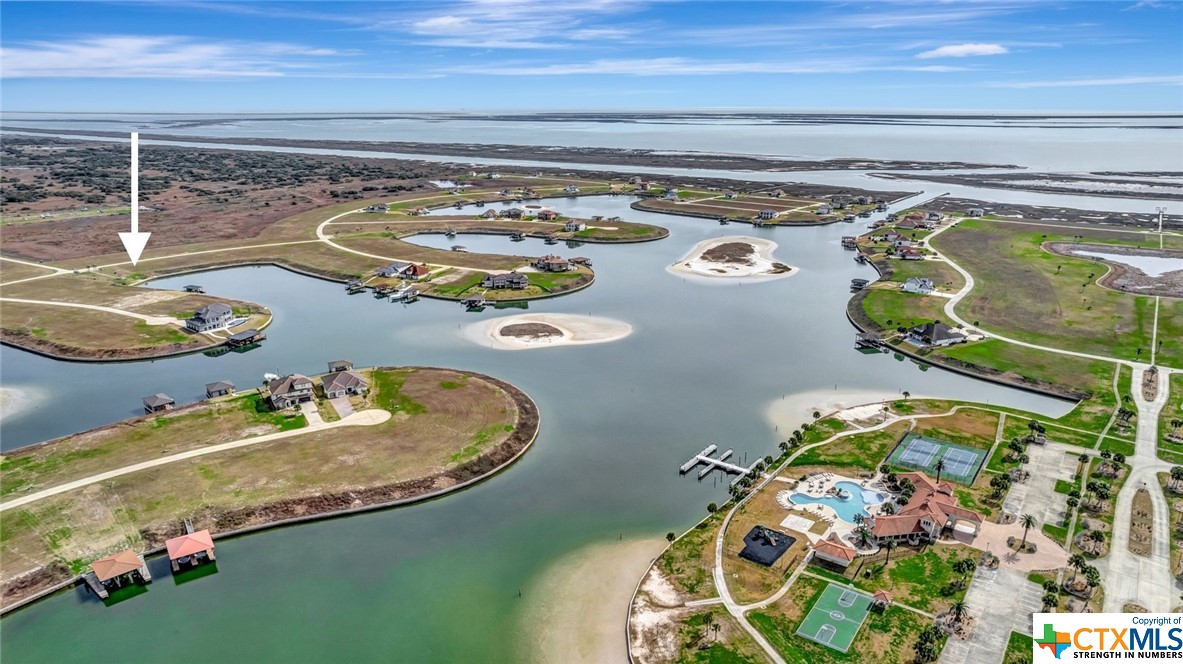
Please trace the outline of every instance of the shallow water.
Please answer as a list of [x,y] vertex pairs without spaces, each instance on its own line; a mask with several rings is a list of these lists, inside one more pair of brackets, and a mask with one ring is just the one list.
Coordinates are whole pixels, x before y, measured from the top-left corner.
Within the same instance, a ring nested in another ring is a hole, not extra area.
[[1154,256],[1123,254],[1117,254],[1101,252],[1080,250],[1072,252],[1076,255],[1094,257],[1134,267],[1151,277],[1159,277],[1170,272],[1183,270],[1183,258],[1174,258]]

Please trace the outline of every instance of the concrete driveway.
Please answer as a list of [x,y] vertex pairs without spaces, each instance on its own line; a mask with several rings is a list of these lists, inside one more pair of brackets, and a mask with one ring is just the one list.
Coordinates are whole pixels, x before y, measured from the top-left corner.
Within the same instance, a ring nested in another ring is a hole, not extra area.
[[1054,569],[1066,566],[1069,555],[1059,544],[1047,536],[1037,527],[1029,530],[1027,540],[1036,544],[1037,551],[1032,554],[1013,552],[1007,548],[1007,538],[1012,536],[1019,540],[1023,538],[1023,529],[1019,523],[1001,524],[987,522],[982,524],[979,535],[975,538],[965,533],[957,533],[956,539],[975,548],[992,553],[1000,558],[1000,566],[1006,568],[1026,573],[1032,571]]
[[347,397],[338,397],[329,400],[338,415],[342,419],[351,415],[354,411],[352,404]]

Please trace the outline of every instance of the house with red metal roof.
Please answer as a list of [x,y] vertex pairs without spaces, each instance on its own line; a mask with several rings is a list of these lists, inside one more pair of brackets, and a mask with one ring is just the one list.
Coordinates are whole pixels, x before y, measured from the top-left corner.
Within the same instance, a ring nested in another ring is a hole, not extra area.
[[165,542],[166,548],[174,574],[180,570],[182,565],[195,566],[199,564],[203,558],[207,562],[215,560],[212,536],[208,530],[201,530],[170,539]]
[[921,471],[899,474],[899,481],[910,480],[916,489],[906,505],[896,515],[875,515],[871,528],[871,534],[877,542],[892,541],[914,543],[925,541],[935,541],[946,530],[952,530],[963,524],[973,527],[973,536],[979,534],[984,518],[981,514],[960,506],[951,483],[942,481],[940,485]]

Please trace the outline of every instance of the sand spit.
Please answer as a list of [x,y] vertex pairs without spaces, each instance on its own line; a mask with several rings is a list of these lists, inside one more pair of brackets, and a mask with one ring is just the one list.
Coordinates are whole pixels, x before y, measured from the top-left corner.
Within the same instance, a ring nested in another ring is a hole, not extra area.
[[520,626],[523,660],[535,662],[578,662],[616,664],[627,661],[627,644],[625,626],[631,598],[638,580],[667,544],[665,539],[653,539],[616,541],[589,545],[562,557],[543,572],[527,593],[528,606],[520,617]]
[[776,243],[766,239],[743,236],[729,236],[701,241],[676,263],[666,269],[672,273],[685,276],[707,277],[713,280],[733,282],[746,281],[763,281],[791,276],[797,272],[798,268],[786,265],[773,257],[773,252],[777,247]]
[[37,388],[18,387],[0,387],[0,422],[36,407],[41,400],[42,394]]
[[[877,423],[882,420],[883,410],[878,402],[899,400],[903,397],[898,391],[844,390],[820,390],[787,395],[770,403],[766,411],[766,417],[779,434],[788,434],[805,423],[814,421],[813,413],[817,412],[824,416],[834,414],[845,421],[865,425]],[[914,394],[909,398],[926,398]]]
[[465,331],[465,337],[476,343],[501,350],[523,350],[573,345],[602,343],[623,339],[632,333],[632,327],[627,323],[613,319],[571,314],[538,313],[513,315],[479,322],[468,326]]

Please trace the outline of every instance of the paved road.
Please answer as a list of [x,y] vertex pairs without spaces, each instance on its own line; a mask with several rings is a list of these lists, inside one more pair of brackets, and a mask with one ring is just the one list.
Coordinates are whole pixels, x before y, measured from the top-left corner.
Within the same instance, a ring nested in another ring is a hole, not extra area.
[[18,303],[53,306],[94,310],[140,319],[151,325],[180,325],[180,320],[167,316],[153,316],[135,313],[111,307],[78,303],[0,297],[0,301]]
[[311,423],[304,428],[252,437],[192,450],[123,467],[70,482],[47,489],[0,504],[0,512],[27,504],[52,496],[124,475],[179,461],[272,441],[345,426],[370,426],[382,423],[390,419],[390,412],[378,409],[368,409],[331,423]]
[[[1116,500],[1114,524],[1109,557],[1098,566],[1105,571],[1105,594],[1104,611],[1119,612],[1125,602],[1138,602],[1153,612],[1169,612],[1178,598],[1178,587],[1170,572],[1169,506],[1157,480],[1157,472],[1169,472],[1170,465],[1157,457],[1157,443],[1159,415],[1169,396],[1169,376],[1165,370],[1158,373],[1159,387],[1155,401],[1149,402],[1142,398],[1141,387],[1145,371],[1136,368],[1132,382],[1132,395],[1138,410],[1138,421],[1135,454],[1127,459],[1131,472]],[[1133,498],[1141,487],[1148,489],[1153,508],[1153,535],[1151,555],[1143,557],[1129,552],[1128,545]]]

